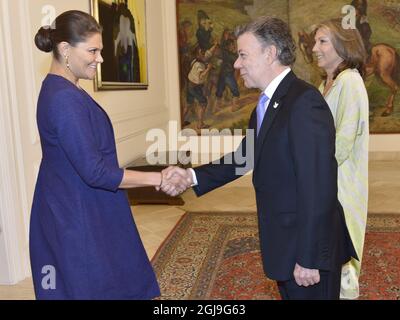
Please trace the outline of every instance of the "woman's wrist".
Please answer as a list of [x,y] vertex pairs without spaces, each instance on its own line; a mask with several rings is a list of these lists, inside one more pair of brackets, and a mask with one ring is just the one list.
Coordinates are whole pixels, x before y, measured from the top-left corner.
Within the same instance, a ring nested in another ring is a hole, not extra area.
[[163,175],[161,171],[160,173],[160,182],[158,186],[160,189],[162,187],[163,181]]
[[145,174],[148,174],[147,179],[145,179],[143,180],[147,182],[145,184],[148,186],[152,186],[158,188],[160,188],[163,182],[162,172],[149,172]]

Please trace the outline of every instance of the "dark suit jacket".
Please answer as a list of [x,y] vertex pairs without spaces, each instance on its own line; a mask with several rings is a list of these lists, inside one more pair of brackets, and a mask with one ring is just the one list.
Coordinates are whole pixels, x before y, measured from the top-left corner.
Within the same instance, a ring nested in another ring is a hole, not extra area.
[[[317,89],[296,77],[291,71],[279,85],[270,102],[259,134],[255,141],[255,150],[245,153],[248,159],[254,158],[253,183],[256,195],[261,250],[265,274],[270,278],[281,281],[292,279],[295,263],[307,268],[323,270],[340,270],[341,265],[349,260],[351,256],[357,257],[348,233],[342,208],[337,198],[337,163],[335,157],[335,129],[332,115],[323,97]],[[199,196],[240,177],[235,170],[240,166],[237,162],[227,163],[229,159],[235,158],[234,153],[221,158],[221,164],[209,164],[194,169],[199,184],[194,189]],[[249,140],[247,136],[235,154],[244,154]],[[255,109],[250,118],[249,129],[255,129],[257,120]]]

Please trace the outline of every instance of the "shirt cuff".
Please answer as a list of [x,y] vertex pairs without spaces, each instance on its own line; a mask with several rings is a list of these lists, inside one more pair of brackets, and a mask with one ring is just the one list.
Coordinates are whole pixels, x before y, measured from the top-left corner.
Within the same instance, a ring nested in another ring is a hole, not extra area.
[[198,184],[197,178],[195,172],[192,168],[188,168],[192,175],[192,179],[193,183],[191,186],[191,187],[199,185]]

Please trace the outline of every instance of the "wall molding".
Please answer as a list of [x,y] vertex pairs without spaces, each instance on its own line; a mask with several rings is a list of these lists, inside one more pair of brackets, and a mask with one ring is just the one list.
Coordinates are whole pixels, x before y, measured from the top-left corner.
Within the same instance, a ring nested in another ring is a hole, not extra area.
[[398,151],[370,151],[369,154],[369,161],[400,161],[400,152]]
[[[131,126],[126,122],[132,122],[134,125],[134,120],[132,119],[136,119],[136,112],[128,112],[131,116],[130,121],[123,119],[119,122],[113,121],[113,125],[115,130],[119,130],[125,133],[121,134],[116,134],[116,143],[118,144],[125,141],[141,135],[145,134],[153,128],[163,128],[168,125],[169,118],[168,117],[168,110],[164,109],[159,109],[156,114],[156,118],[154,117],[155,113],[151,112],[144,116],[137,117],[143,125],[139,126]],[[129,129],[126,130],[127,125]]]
[[[24,71],[30,73],[27,77],[25,72],[23,77],[24,81],[19,81],[16,76],[16,69],[17,63],[15,58],[16,54],[12,45],[4,46],[4,56],[6,60],[7,68],[7,77],[5,81],[8,83],[9,99],[9,103],[5,106],[9,107],[10,122],[12,126],[15,156],[16,170],[19,183],[19,189],[21,200],[23,219],[23,226],[26,238],[28,237],[29,221],[29,204],[26,186],[27,182],[24,169],[24,150],[21,142],[23,141],[20,120],[20,109],[21,103],[28,108],[29,135],[32,146],[39,146],[39,136],[36,127],[36,107],[34,101],[36,101],[35,87],[34,66],[32,57],[28,57],[32,54],[31,46],[26,49],[26,44],[30,42],[29,16],[25,0],[18,0],[16,8],[17,12],[14,12],[8,1],[2,1],[7,5],[3,5],[2,16],[4,34],[3,41],[8,44],[13,44],[13,41],[18,41],[23,53],[22,65]],[[10,17],[14,17],[17,13],[19,17],[11,21]],[[12,38],[11,34],[17,34],[21,37]],[[24,92],[24,97],[18,95],[18,92]],[[19,89],[18,83],[23,84],[23,88]],[[28,243],[26,243],[25,250],[28,250]],[[22,29],[15,29],[18,25]],[[11,32],[12,29],[17,30],[17,32]]]
[[157,106],[159,107],[137,109],[127,112],[115,114],[111,114],[110,117],[114,126],[122,123],[136,120],[155,115],[159,116],[161,112],[162,113],[168,113],[168,109],[167,109],[163,106]]
[[166,102],[165,100],[166,105],[169,110],[169,119],[178,121],[180,125],[181,121],[180,81],[179,76],[178,46],[177,31],[176,0],[165,0],[161,1],[162,10],[163,28],[165,31],[163,39],[163,45],[165,53],[164,57],[165,75],[165,81]]
[[[36,103],[38,96],[38,91],[37,91],[32,46],[25,45],[33,41],[30,37],[32,33],[29,6],[24,0],[18,0],[17,5],[15,8],[19,18],[8,22],[11,28],[20,28],[18,33],[19,37],[15,38],[19,43],[23,56],[22,62],[23,68],[23,81],[18,85],[16,75],[17,64],[13,57],[17,56],[15,52],[10,51],[10,59],[9,64],[12,68],[9,73],[9,78],[12,84],[12,89],[11,93],[14,98],[10,109],[12,114],[13,125],[13,129],[15,140],[14,146],[16,151],[17,173],[19,181],[23,220],[23,225],[25,233],[25,237],[28,238],[29,231],[30,205],[30,199],[28,201],[26,172],[24,162],[24,152],[22,143],[23,139],[21,127],[21,110],[27,111],[27,117],[29,137],[32,148],[40,148],[40,141],[39,134],[36,123]],[[28,255],[28,240],[24,249]],[[11,32],[7,41],[12,44]],[[14,16],[11,11],[10,9],[9,16]],[[30,273],[30,267],[28,267],[28,273]],[[23,92],[23,97],[19,94]],[[25,107],[22,109],[21,104]],[[34,173],[34,177],[38,176]]]
[[24,49],[22,50],[24,70],[25,71],[24,78],[24,87],[27,98],[25,102],[27,106],[29,122],[29,129],[32,145],[38,145],[40,141],[36,123],[36,102],[38,98],[38,91],[36,86],[35,69],[35,64],[33,58],[33,45],[25,45],[31,43],[32,43],[32,30],[31,25],[32,25],[29,12],[29,4],[27,4],[26,0],[18,0],[18,13],[20,16],[17,21],[20,26],[20,39]]
[[[143,135],[146,135],[149,130],[152,130],[148,128],[144,129],[135,131],[134,132],[116,139],[116,143],[117,145],[124,142],[128,140],[130,140]],[[166,126],[165,122],[162,122],[154,126],[154,128],[160,128],[160,129]]]
[[22,213],[24,210],[23,199],[23,194],[18,173],[20,164],[22,163],[19,140],[20,136],[15,134],[14,126],[16,120],[14,110],[18,105],[16,92],[14,62],[12,56],[12,51],[10,45],[4,44],[11,44],[11,18],[10,2],[6,0],[0,0],[0,65],[4,66],[0,71],[0,103],[1,107],[0,118],[0,224],[1,231],[0,236],[1,255],[0,274],[0,284],[14,284],[23,279],[29,274],[29,258],[28,253],[25,249],[27,246],[27,238],[25,222]]
[[127,135],[121,137],[115,140],[117,145],[127,141],[143,135],[147,134],[148,129],[142,129],[144,130],[139,130]]

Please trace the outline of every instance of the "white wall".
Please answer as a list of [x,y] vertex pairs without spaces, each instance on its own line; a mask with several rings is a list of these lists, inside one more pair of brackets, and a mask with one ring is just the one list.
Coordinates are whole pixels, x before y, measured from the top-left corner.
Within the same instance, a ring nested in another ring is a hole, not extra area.
[[375,134],[370,136],[370,160],[400,160],[400,134]]

